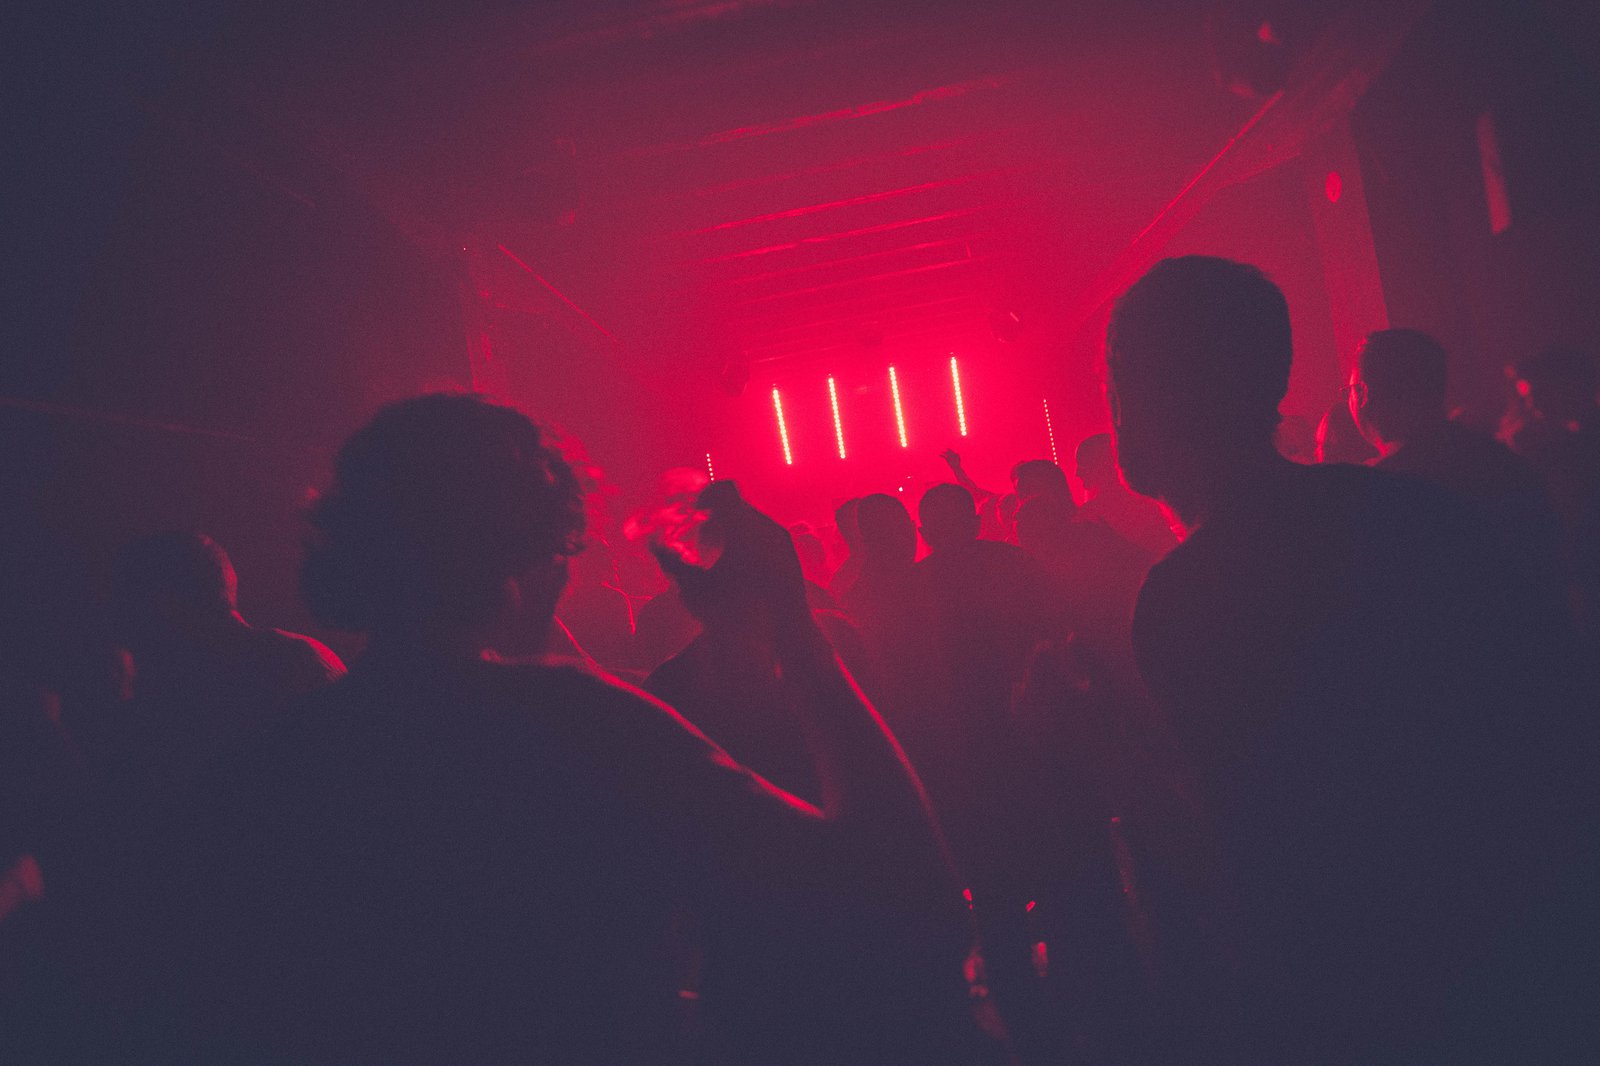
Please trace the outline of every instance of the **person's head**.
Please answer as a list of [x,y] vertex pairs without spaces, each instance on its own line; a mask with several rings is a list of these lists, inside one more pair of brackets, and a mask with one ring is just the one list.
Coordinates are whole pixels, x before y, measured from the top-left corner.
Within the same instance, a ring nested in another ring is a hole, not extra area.
[[935,553],[978,539],[980,523],[974,498],[969,490],[957,484],[946,483],[933,486],[924,494],[918,504],[918,514],[922,536],[931,551]]
[[1316,432],[1316,462],[1323,463],[1365,464],[1378,454],[1371,444],[1364,438],[1351,414],[1349,402],[1339,400],[1329,406],[1319,422]]
[[822,540],[806,522],[797,522],[788,527],[806,579],[817,584],[825,583],[827,576],[827,551]]
[[860,536],[857,519],[860,498],[852,498],[846,500],[837,507],[834,512],[836,528],[847,549],[852,553],[860,549]]
[[203,533],[167,532],[139,537],[125,544],[116,555],[112,567],[112,598],[119,629],[132,644],[158,631],[188,630],[233,618],[237,608],[237,576],[225,549]]
[[880,493],[863,497],[858,504],[856,516],[862,555],[865,562],[887,566],[909,565],[916,557],[917,531],[909,513],[898,498]]
[[1600,385],[1600,369],[1588,353],[1573,348],[1553,347],[1542,351],[1518,364],[1516,371],[1516,386],[1519,394],[1534,417],[1542,421],[1562,426],[1592,418],[1595,414],[1597,389]]
[[1076,507],[1069,496],[1055,495],[1043,495],[1027,501],[1017,513],[1016,523],[1018,544],[1025,550],[1039,558],[1048,558],[1065,540],[1076,517]]
[[1051,494],[1065,494],[1070,496],[1070,487],[1064,471],[1054,462],[1040,458],[1017,463],[1011,470],[1011,479],[1016,495],[1024,502],[1037,496]]
[[310,509],[313,538],[302,568],[302,591],[314,614],[326,624],[347,630],[459,644],[486,638],[509,617],[541,634],[547,629],[566,578],[566,560],[580,550],[586,523],[579,477],[543,431],[521,412],[466,394],[430,394],[390,404],[345,442],[336,459],[334,484]]
[[1286,394],[1293,351],[1288,305],[1280,289],[1254,266],[1219,258],[1190,256],[1162,260],[1121,296],[1113,307],[1106,338],[1107,386],[1117,460],[1126,484],[1136,492],[1166,500],[1181,514],[1202,510],[1205,497],[1238,478],[1243,469],[1278,460],[1272,439],[1279,420],[1278,405]]
[[1437,426],[1446,420],[1447,355],[1439,343],[1426,334],[1413,329],[1395,328],[1370,333],[1359,349],[1348,388],[1350,413],[1364,438],[1379,449],[1399,444]]
[[1101,492],[1121,488],[1110,433],[1099,433],[1086,438],[1079,444],[1075,455],[1076,475],[1090,498]]

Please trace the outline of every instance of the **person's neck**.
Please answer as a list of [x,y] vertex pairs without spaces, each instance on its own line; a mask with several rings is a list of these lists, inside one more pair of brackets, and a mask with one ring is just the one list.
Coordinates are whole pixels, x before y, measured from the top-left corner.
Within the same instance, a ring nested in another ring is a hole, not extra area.
[[1438,420],[1420,425],[1412,425],[1378,433],[1376,441],[1371,441],[1382,457],[1390,457],[1409,445],[1421,440],[1437,440],[1445,435],[1449,426],[1449,421],[1441,416]]
[[190,642],[200,647],[213,648],[226,645],[234,638],[252,628],[237,610],[217,611],[195,615],[182,619],[176,626],[178,632]]
[[482,632],[429,630],[425,628],[404,628],[372,633],[367,644],[366,657],[374,659],[404,661],[415,659],[455,662],[480,662],[493,652],[493,642]]
[[1188,534],[1266,494],[1270,494],[1304,468],[1283,457],[1269,445],[1266,449],[1232,457],[1226,461],[1191,473],[1185,490],[1163,500]]

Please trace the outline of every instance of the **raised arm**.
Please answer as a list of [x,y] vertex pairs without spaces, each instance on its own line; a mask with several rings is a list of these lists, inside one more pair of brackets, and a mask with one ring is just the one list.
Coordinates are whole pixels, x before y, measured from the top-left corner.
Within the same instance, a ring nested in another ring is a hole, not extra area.
[[808,607],[799,563],[787,530],[742,500],[730,482],[718,482],[701,503],[710,514],[705,535],[720,546],[721,554],[712,569],[702,569],[664,558],[688,597],[708,601],[767,630],[785,683],[793,688],[822,790],[821,811],[786,796],[788,812],[809,812],[822,823],[819,833],[799,826],[776,830],[782,835],[800,831],[823,847],[876,848],[926,870],[944,866],[942,844],[920,785],[898,745],[834,653]]
[[999,494],[982,488],[976,484],[965,470],[960,455],[953,449],[947,449],[939,456],[949,467],[957,483],[971,492],[976,502],[981,504]]

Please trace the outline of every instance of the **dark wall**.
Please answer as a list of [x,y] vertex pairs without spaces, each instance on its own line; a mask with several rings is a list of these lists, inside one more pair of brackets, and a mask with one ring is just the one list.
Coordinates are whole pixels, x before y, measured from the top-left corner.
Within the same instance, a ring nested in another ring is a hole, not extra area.
[[[1554,342],[1595,347],[1600,337],[1600,77],[1570,50],[1574,43],[1533,4],[1456,0],[1437,4],[1354,113],[1353,129],[1360,149],[1372,230],[1391,322],[1433,332],[1453,351],[1453,400],[1482,420],[1492,420],[1505,398],[1503,366]],[[1510,209],[1510,227],[1493,233],[1478,132],[1486,114],[1496,133]]]
[[[456,261],[418,247],[333,170],[289,136],[269,128],[237,100],[208,95],[179,70],[144,88],[116,78],[85,91],[84,105],[54,119],[74,124],[72,150],[41,144],[29,235],[39,272],[52,278],[51,300],[29,302],[24,343],[8,344],[3,417],[15,493],[33,493],[47,522],[78,548],[92,577],[101,574],[112,549],[130,534],[167,528],[196,528],[210,533],[236,557],[245,614],[268,625],[305,626],[294,585],[302,531],[298,512],[311,488],[324,482],[333,448],[382,402],[431,387],[469,383]],[[55,43],[80,69],[94,59],[66,38]]]

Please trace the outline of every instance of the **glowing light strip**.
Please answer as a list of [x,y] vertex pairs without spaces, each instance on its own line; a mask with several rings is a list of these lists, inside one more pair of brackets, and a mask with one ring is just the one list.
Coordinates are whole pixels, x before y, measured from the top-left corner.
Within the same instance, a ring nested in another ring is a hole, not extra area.
[[1052,458],[1052,461],[1059,465],[1059,459],[1055,437],[1047,399],[1043,401],[1044,415]]
[[709,480],[714,481],[716,480],[711,453],[708,451],[705,455],[707,472]]
[[908,447],[908,439],[895,366],[890,365],[889,370],[889,376],[899,442],[902,448]]
[[793,458],[779,391],[775,386],[772,391],[773,400],[777,423],[786,464],[793,465]]
[[842,459],[846,459],[846,449],[843,435],[841,414],[835,378],[830,375],[827,380],[839,457]]
[[968,435],[968,430],[964,407],[964,402],[958,365],[957,357],[952,353],[950,364],[960,436],[964,437]]

